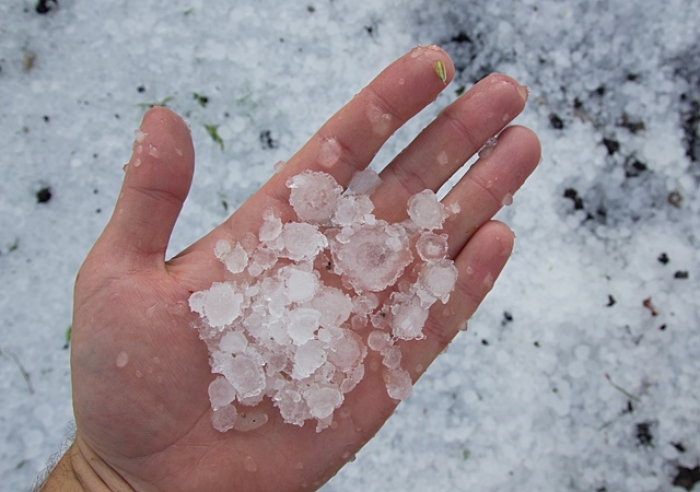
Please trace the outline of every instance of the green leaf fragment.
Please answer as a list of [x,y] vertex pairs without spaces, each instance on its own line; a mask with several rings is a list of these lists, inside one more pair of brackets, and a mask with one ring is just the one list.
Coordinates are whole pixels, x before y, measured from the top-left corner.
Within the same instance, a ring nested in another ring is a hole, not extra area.
[[218,133],[218,125],[209,125],[205,124],[204,126],[206,130],[210,136],[214,141],[220,145],[222,152],[224,149],[224,143],[222,139]]
[[435,63],[435,64],[434,68],[435,72],[439,78],[443,83],[446,83],[447,77],[446,69],[443,61],[439,60]]
[[466,88],[465,86],[461,86],[455,90],[456,95],[459,96],[460,96],[465,92]]
[[70,324],[65,333],[65,339],[66,343],[69,343],[71,339],[72,329],[72,324],[71,326]]
[[209,101],[209,97],[195,92],[194,94],[193,92],[193,97],[202,107],[206,107]]

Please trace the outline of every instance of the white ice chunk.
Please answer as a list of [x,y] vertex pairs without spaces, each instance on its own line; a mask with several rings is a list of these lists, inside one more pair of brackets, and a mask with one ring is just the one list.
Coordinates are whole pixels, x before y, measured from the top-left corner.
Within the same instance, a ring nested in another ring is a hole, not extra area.
[[246,337],[242,332],[236,331],[230,331],[223,336],[219,344],[221,351],[232,354],[244,353],[248,345],[248,341]]
[[355,223],[372,222],[373,217],[371,214],[375,206],[367,195],[345,195],[340,198],[332,221],[339,226],[346,226]]
[[396,293],[391,295],[394,303],[390,306],[392,334],[396,337],[407,340],[419,338],[423,336],[422,329],[428,316],[428,308],[422,305],[420,299],[415,295],[407,293]]
[[236,395],[236,391],[226,379],[222,376],[218,376],[209,384],[208,392],[212,408],[216,410],[228,405],[233,401]]
[[447,239],[447,235],[443,234],[439,235],[431,232],[426,232],[421,235],[416,244],[416,250],[419,256],[424,260],[436,260],[443,259],[446,255],[448,246]]
[[321,313],[320,325],[326,327],[339,327],[349,318],[352,308],[352,302],[351,297],[338,289],[330,287],[326,287],[319,290],[312,300],[310,305]]
[[294,364],[292,376],[295,379],[302,379],[307,377],[326,362],[326,351],[323,343],[317,340],[311,340],[299,347],[298,347],[294,355]]
[[300,223],[292,222],[284,225],[282,233],[282,237],[284,242],[284,253],[286,257],[296,261],[315,258],[317,254],[327,247],[328,242],[325,236],[313,225],[305,223]]
[[397,345],[393,345],[385,349],[383,360],[383,365],[390,369],[395,369],[399,368],[402,357],[402,354],[400,349]]
[[320,312],[314,309],[306,308],[298,308],[289,312],[287,323],[288,323],[288,333],[295,345],[302,345],[313,338],[315,333],[319,326],[319,321],[321,316]]
[[286,184],[291,190],[289,202],[301,221],[320,224],[327,223],[335,212],[342,189],[331,175],[326,173],[306,171],[303,173],[289,178]]
[[304,392],[304,396],[310,411],[311,415],[317,419],[324,419],[332,415],[333,411],[341,405],[343,401],[343,395],[338,389],[331,387],[312,387]]
[[426,189],[412,196],[408,201],[408,213],[410,217],[419,227],[430,230],[441,228],[446,216],[444,208],[433,191]]
[[384,375],[385,383],[387,387],[387,392],[390,397],[397,400],[403,400],[409,397],[412,392],[412,384],[410,376],[404,369],[395,369],[393,370],[387,370]]
[[368,347],[372,350],[379,352],[383,351],[389,345],[390,341],[390,337],[388,333],[380,330],[373,330],[368,336],[367,343]]
[[[398,236],[389,236],[390,231],[395,232],[395,228],[390,228],[384,221],[378,221],[375,225],[364,227],[351,236],[346,244],[336,240],[331,242],[331,251],[334,258],[334,273],[341,275],[350,283],[358,293],[365,291],[381,291],[394,283],[413,259],[405,232]],[[399,247],[390,246],[386,243],[393,237],[399,240]]]
[[344,372],[348,372],[362,361],[366,355],[366,349],[360,337],[352,331],[345,329],[340,329],[335,337],[331,341],[327,359]]
[[266,243],[275,240],[279,236],[282,231],[282,222],[280,218],[275,216],[271,213],[266,213],[264,217],[264,221],[260,228],[259,233],[259,241]]
[[424,266],[419,275],[419,284],[433,296],[439,299],[444,303],[446,303],[455,285],[458,273],[454,263],[450,260],[443,259],[435,262],[431,262]]
[[230,324],[241,315],[242,311],[243,294],[237,290],[235,283],[223,282],[215,282],[208,290],[196,292],[191,295],[189,299],[189,305],[191,310],[206,318],[210,326],[216,328],[222,328]]
[[380,185],[382,180],[376,172],[372,168],[367,168],[363,170],[356,172],[348,185],[348,190],[352,193],[358,195],[369,195]]
[[212,425],[218,432],[226,432],[234,427],[236,423],[238,415],[236,408],[232,405],[227,405],[212,412],[211,419]]
[[226,267],[231,273],[240,273],[246,268],[249,258],[248,254],[241,244],[237,242],[233,247],[227,240],[219,240],[215,246],[215,255]]
[[246,353],[234,356],[223,369],[223,374],[235,389],[239,398],[247,398],[261,394],[265,388],[265,381],[264,372],[262,366]]
[[293,266],[288,266],[280,269],[280,276],[284,281],[286,295],[290,302],[295,302],[300,303],[310,300],[314,295],[318,287],[319,282],[314,272],[305,271]]
[[372,313],[376,309],[379,304],[379,300],[376,294],[370,292],[359,295],[352,297],[352,312],[357,314],[361,316],[366,316]]

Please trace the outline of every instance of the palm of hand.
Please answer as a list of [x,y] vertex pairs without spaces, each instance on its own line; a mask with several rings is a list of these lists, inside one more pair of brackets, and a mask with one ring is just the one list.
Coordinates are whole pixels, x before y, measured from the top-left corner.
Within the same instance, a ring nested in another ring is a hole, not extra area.
[[[156,108],[144,117],[142,142],[137,142],[115,213],[82,268],[76,284],[72,357],[74,404],[79,439],[136,490],[298,490],[317,487],[331,476],[383,425],[397,403],[388,397],[380,371],[368,371],[359,386],[349,393],[333,428],[316,434],[314,424],[301,427],[285,424],[268,400],[261,404],[271,421],[251,433],[219,433],[211,427],[207,387],[212,378],[205,345],[199,340],[187,302],[190,293],[204,289],[222,276],[222,266],[212,253],[215,242],[222,238],[239,238],[247,232],[257,233],[263,210],[273,207],[290,218],[285,180],[307,168],[331,173],[342,184],[346,184],[355,170],[365,167],[389,135],[435,97],[444,85],[434,72],[435,62],[444,61],[449,79],[454,71],[445,53],[433,47],[418,49],[394,63],[334,117],[257,193],[226,222],[166,264],[163,259],[169,236],[191,182],[194,156],[189,134],[182,121],[167,110]],[[444,226],[450,237],[449,252],[459,271],[458,285],[447,306],[434,306],[425,328],[427,340],[405,343],[403,365],[415,379],[443,349],[483,299],[511,252],[513,236],[503,224],[489,221],[507,195],[514,193],[539,161],[539,146],[532,132],[516,127],[505,131],[492,155],[475,164],[444,201],[459,204],[462,211]],[[405,208],[395,206],[423,188],[436,189],[523,107],[525,98],[516,82],[500,75],[485,79],[441,114],[382,174],[383,183],[373,196],[377,216],[391,222],[405,218]],[[341,152],[330,168],[318,163],[319,148],[329,137],[339,141]],[[152,154],[137,147],[151,144],[159,150]]]

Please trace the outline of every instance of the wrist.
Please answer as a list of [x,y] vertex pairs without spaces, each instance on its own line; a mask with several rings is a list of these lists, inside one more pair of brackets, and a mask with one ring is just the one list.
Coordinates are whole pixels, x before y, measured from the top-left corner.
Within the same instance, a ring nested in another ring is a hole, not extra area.
[[50,474],[41,492],[65,491],[86,492],[134,492],[126,481],[85,444],[80,436],[76,435],[75,440]]

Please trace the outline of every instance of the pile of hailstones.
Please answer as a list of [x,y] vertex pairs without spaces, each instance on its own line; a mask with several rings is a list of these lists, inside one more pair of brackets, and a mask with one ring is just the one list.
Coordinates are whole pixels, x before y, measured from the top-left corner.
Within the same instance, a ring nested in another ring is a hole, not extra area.
[[[306,420],[317,420],[317,432],[331,425],[334,411],[342,405],[345,395],[362,380],[365,370],[363,362],[369,350],[380,352],[388,395],[400,401],[412,394],[411,377],[401,366],[401,352],[395,341],[420,339],[429,309],[437,300],[447,302],[458,275],[453,261],[447,258],[448,236],[432,232],[441,229],[445,218],[459,209],[446,210],[432,191],[424,190],[408,200],[408,220],[392,224],[375,218],[369,195],[381,181],[372,169],[356,173],[346,191],[327,173],[307,171],[289,178],[287,185],[291,190],[289,202],[299,220],[285,223],[272,212],[265,212],[258,236],[252,246],[220,240],[215,246],[215,254],[235,279],[213,284],[209,289],[191,294],[189,308],[201,316],[197,328],[209,349],[212,372],[220,375],[209,386],[213,426],[220,431],[249,429],[256,425],[235,425],[242,420],[234,405],[254,407],[265,397],[270,398],[286,422],[302,426]],[[256,420],[265,423],[266,414]]]

